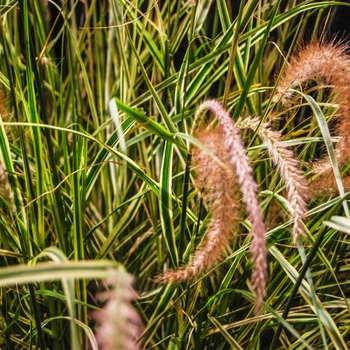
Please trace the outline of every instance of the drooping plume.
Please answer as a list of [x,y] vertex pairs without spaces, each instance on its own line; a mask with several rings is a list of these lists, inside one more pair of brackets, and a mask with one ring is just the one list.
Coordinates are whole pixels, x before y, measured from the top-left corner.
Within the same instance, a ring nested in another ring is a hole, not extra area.
[[215,128],[211,127],[202,130],[196,135],[197,139],[207,148],[212,152],[212,155],[203,149],[194,149],[192,158],[196,176],[195,187],[202,191],[202,196],[203,202],[208,204],[211,215],[211,221],[207,233],[196,252],[194,254],[189,265],[178,269],[175,271],[169,271],[158,279],[174,282],[179,282],[199,276],[201,272],[206,272],[213,268],[218,261],[223,258],[223,254],[230,245],[230,240],[237,225],[238,217],[238,204],[235,200],[237,189],[234,172],[229,162],[229,154],[222,144],[223,138],[223,134],[221,128]]
[[306,180],[303,176],[300,169],[298,160],[295,157],[292,151],[282,142],[280,133],[272,130],[269,123],[260,123],[260,119],[248,117],[238,121],[237,126],[241,128],[249,128],[255,131],[256,129],[259,136],[266,146],[273,163],[276,167],[286,185],[287,193],[287,198],[290,205],[291,218],[293,222],[292,234],[295,244],[299,236],[304,234],[304,230],[302,220],[306,213],[307,208],[306,203],[308,196],[308,185]]
[[[252,170],[244,146],[234,122],[228,113],[219,102],[211,99],[201,104],[196,113],[195,120],[195,126],[200,125],[199,121],[208,109],[216,116],[219,122],[219,131],[208,130],[197,136],[214,154],[221,165],[213,163],[204,151],[199,151],[197,158],[197,168],[198,178],[197,183],[206,185],[212,193],[208,192],[207,198],[211,203],[212,221],[207,235],[202,244],[194,255],[191,264],[176,271],[170,271],[159,278],[166,281],[177,282],[197,276],[201,272],[210,269],[222,256],[222,250],[227,246],[232,229],[235,225],[236,206],[233,200],[235,185],[239,188],[242,194],[243,200],[250,218],[252,235],[251,250],[251,260],[255,266],[252,276],[252,286],[257,296],[256,311],[260,310],[265,290],[267,275],[267,251],[265,235],[266,230],[263,222],[262,213],[257,198],[257,185],[253,179]],[[228,209],[232,213],[227,213]]]
[[291,60],[280,80],[276,91],[275,100],[280,100],[285,104],[289,103],[293,95],[289,89],[300,85],[307,80],[319,77],[323,78],[325,85],[332,85],[334,102],[339,104],[337,111],[335,131],[336,135],[342,137],[336,146],[336,150],[338,161],[341,165],[349,161],[350,157],[350,95],[349,91],[350,85],[350,57],[348,53],[349,46],[343,43],[337,44],[333,42],[327,43],[322,42],[310,44],[300,50],[298,54],[291,58]]

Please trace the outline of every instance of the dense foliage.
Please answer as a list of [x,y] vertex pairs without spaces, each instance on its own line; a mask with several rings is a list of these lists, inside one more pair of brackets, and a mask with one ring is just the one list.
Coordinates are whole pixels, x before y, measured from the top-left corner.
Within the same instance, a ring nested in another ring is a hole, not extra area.
[[[347,41],[329,31],[338,14],[349,7],[348,1],[274,0],[215,1],[35,0],[2,0],[0,8],[0,63],[1,101],[0,138],[0,349],[8,349],[208,349],[346,349],[350,346],[348,236],[350,230],[348,165],[349,85],[350,68]],[[198,112],[205,121],[197,124]],[[130,275],[134,275],[135,296]],[[235,147],[243,144],[243,154]]]

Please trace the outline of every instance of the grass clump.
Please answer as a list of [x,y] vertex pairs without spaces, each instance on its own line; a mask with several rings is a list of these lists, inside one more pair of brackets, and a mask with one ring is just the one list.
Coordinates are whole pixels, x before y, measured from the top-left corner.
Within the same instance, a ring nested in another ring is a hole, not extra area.
[[[349,7],[346,1],[241,1],[238,5],[225,1],[188,2],[62,1],[5,0],[0,9],[0,80],[2,92],[0,130],[0,275],[1,295],[0,348],[9,349],[169,349],[347,349],[350,344],[348,328],[349,309],[348,226],[348,95],[347,86],[349,62],[346,41],[327,40],[330,20]],[[319,187],[334,189],[319,194]],[[136,295],[131,286],[132,274],[135,281]],[[319,181],[311,177],[318,172]]]

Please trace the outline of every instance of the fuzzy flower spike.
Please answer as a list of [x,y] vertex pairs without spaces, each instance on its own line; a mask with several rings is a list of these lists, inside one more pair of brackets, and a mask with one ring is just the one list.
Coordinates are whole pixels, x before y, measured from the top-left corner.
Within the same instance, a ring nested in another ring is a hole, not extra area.
[[[316,42],[308,45],[301,49],[298,54],[291,58],[291,60],[279,82],[274,100],[280,100],[284,104],[288,104],[294,95],[288,90],[300,85],[305,81],[319,77],[323,78],[325,84],[332,86],[334,101],[339,104],[337,111],[335,130],[336,134],[341,137],[340,141],[336,144],[336,152],[338,161],[340,166],[349,163],[350,159],[350,96],[349,91],[350,85],[350,66],[349,45],[342,42],[336,45],[334,42],[326,43],[322,42],[320,43]],[[329,178],[332,177],[332,169],[329,162],[322,161],[316,164],[315,171],[318,173],[322,173],[322,177],[329,187],[333,186]]]
[[213,154],[208,154],[207,150],[199,149],[194,149],[193,152],[192,162],[196,170],[195,187],[201,191],[201,197],[204,203],[208,204],[211,217],[208,231],[198,249],[194,254],[189,265],[174,271],[169,271],[157,279],[172,282],[179,282],[197,277],[202,272],[206,272],[213,268],[218,260],[222,259],[224,251],[229,248],[232,235],[237,225],[238,217],[238,207],[236,199],[237,187],[233,170],[229,163],[229,157],[228,153],[222,145],[223,135],[221,128],[208,127],[196,133],[197,139]]
[[131,305],[131,301],[138,297],[132,287],[133,277],[120,267],[119,269],[111,269],[109,277],[106,282],[112,289],[99,295],[99,298],[107,301],[105,305],[100,311],[95,311],[92,315],[93,319],[98,322],[99,326],[96,335],[97,342],[100,350],[139,350],[140,348],[137,341],[142,332],[141,320],[140,317]]
[[280,133],[271,129],[270,123],[261,123],[259,119],[257,118],[248,117],[236,122],[239,128],[249,128],[255,131],[256,129],[259,136],[266,146],[273,163],[286,185],[288,202],[290,203],[290,212],[293,225],[292,234],[295,245],[301,234],[305,235],[302,219],[305,217],[307,209],[308,191],[308,184],[299,167],[300,166],[299,162],[294,156],[293,152],[282,142]]
[[247,209],[250,218],[253,237],[250,247],[251,251],[252,261],[255,266],[252,276],[252,286],[256,294],[256,312],[260,311],[265,290],[267,275],[267,251],[265,235],[266,230],[262,217],[262,213],[257,198],[257,185],[253,179],[251,167],[244,146],[234,122],[229,114],[220,103],[214,100],[208,100],[201,104],[196,113],[195,122],[199,120],[209,110],[216,116],[219,122],[219,127],[215,129],[210,128],[198,133],[197,138],[208,148],[212,151],[217,158],[216,162],[203,151],[198,151],[194,158],[197,164],[197,185],[200,189],[203,184],[210,192],[205,199],[211,202],[211,211],[212,219],[207,235],[193,257],[190,265],[175,271],[169,271],[159,278],[161,281],[180,282],[197,276],[202,272],[207,271],[214,266],[217,261],[222,258],[222,250],[228,246],[232,231],[235,226],[238,214],[237,205],[234,199],[238,187],[243,195],[243,202]]

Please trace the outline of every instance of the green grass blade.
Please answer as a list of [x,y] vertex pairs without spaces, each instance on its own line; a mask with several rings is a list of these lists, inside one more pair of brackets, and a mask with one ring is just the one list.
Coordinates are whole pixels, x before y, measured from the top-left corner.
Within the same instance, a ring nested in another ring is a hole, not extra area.
[[346,232],[344,233],[350,234],[350,219],[338,216],[333,216],[329,221],[325,221],[324,224],[339,231]]
[[213,317],[209,316],[208,319],[218,328],[220,332],[226,340],[232,349],[237,350],[243,350],[243,349],[235,340],[223,326]]
[[163,162],[161,167],[160,182],[160,212],[161,222],[164,240],[171,258],[172,264],[174,267],[178,266],[179,260],[178,252],[176,244],[176,240],[173,222],[172,190],[172,170],[173,166],[172,162],[173,156],[173,143],[166,142],[163,157]]

